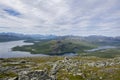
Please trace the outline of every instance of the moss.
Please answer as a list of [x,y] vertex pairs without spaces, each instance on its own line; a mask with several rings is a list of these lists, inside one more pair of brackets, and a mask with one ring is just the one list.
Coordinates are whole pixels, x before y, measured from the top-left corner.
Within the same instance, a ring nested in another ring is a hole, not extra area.
[[18,76],[16,73],[12,72],[7,72],[5,73],[0,73],[0,78],[5,78],[10,77],[14,77]]

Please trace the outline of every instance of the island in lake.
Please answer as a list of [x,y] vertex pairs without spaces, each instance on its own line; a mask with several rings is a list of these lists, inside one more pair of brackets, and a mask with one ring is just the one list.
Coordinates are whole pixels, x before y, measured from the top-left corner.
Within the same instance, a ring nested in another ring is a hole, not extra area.
[[[94,55],[92,56],[107,57],[113,57],[117,55],[119,55],[120,51],[119,49],[120,47],[120,40],[117,38],[97,36],[80,37],[78,36],[57,36],[50,39],[46,39],[48,38],[44,39],[43,38],[41,39],[31,39],[33,40],[29,39],[24,42],[30,43],[29,42],[33,43],[32,45],[28,45],[18,46],[12,48],[13,51],[19,51],[30,52],[32,54],[37,54],[52,55],[52,56],[59,55],[64,55],[68,54],[69,55],[71,53],[75,55],[87,56]],[[93,38],[95,39],[92,39]],[[107,54],[108,53],[110,54]]]

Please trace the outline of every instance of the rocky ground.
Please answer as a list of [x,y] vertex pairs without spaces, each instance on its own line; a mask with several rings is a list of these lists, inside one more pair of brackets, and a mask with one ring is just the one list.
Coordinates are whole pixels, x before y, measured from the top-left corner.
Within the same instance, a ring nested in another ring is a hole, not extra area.
[[106,59],[108,58],[89,57],[82,57],[78,56],[72,57],[57,57],[53,56],[55,57],[34,57],[18,58],[14,58],[0,59],[0,80],[120,80],[120,57],[110,58]]

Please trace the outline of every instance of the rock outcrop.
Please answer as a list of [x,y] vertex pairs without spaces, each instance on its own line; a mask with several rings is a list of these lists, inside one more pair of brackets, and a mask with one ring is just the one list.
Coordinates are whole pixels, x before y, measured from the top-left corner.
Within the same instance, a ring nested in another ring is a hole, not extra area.
[[32,71],[28,72],[24,71],[20,73],[20,75],[15,79],[13,80],[53,80],[45,71],[41,70],[37,71]]

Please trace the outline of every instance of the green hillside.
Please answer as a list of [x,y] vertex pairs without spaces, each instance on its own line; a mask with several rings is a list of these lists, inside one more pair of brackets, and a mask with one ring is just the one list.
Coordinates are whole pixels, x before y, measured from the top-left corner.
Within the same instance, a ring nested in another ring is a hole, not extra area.
[[79,53],[84,52],[84,50],[95,48],[96,46],[84,41],[82,41],[75,39],[76,40],[70,39],[63,39],[61,40],[53,40],[43,41],[35,42],[34,45],[28,45],[30,46],[26,45],[21,47],[18,46],[13,48],[13,51],[24,51],[31,52],[33,54],[42,54],[40,53],[44,54],[55,55],[60,55],[66,53]]

